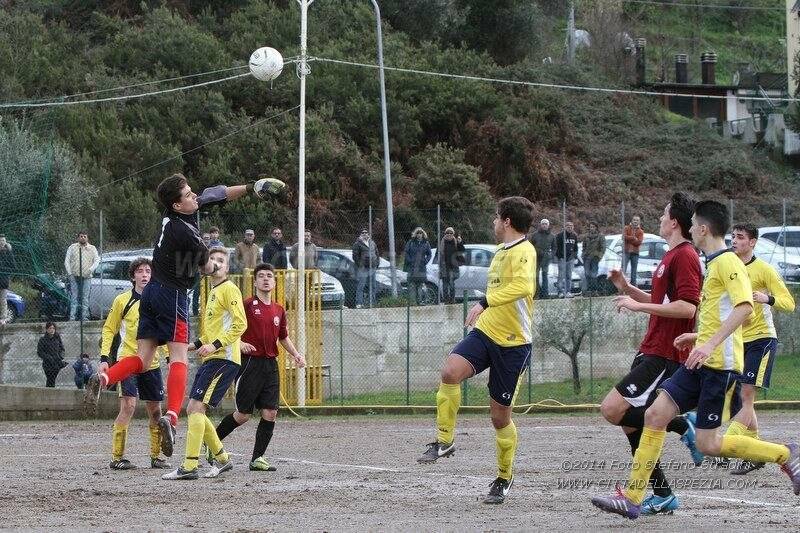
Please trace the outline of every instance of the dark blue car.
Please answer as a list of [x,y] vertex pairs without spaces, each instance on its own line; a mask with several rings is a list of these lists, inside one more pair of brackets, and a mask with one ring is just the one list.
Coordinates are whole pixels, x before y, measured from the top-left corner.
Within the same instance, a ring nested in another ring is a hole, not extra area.
[[8,321],[12,322],[24,315],[26,306],[23,298],[17,294],[9,290],[6,299],[8,306]]

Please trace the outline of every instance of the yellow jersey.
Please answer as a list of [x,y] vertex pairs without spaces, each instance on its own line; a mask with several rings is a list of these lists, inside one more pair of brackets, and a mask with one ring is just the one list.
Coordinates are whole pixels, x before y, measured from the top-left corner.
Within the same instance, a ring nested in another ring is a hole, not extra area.
[[777,338],[771,309],[792,313],[796,307],[794,299],[776,270],[767,262],[754,256],[745,266],[750,279],[753,291],[765,293],[772,297],[773,305],[766,303],[754,303],[753,313],[743,325],[743,341],[748,342],[765,338]]
[[524,237],[519,240],[511,243],[499,245],[488,270],[487,290],[485,299],[488,306],[479,316],[476,327],[499,346],[510,347],[532,343],[533,298],[536,290],[536,252],[534,246]]
[[[140,294],[131,289],[116,296],[103,326],[100,352],[102,356],[110,356],[111,348],[115,335],[120,334],[120,343],[117,356],[117,360],[136,355],[138,351],[137,340],[137,334],[139,318]],[[160,368],[160,356],[166,355],[164,346],[159,348],[148,370]]]
[[247,322],[240,290],[234,283],[227,279],[211,289],[206,307],[206,313],[204,319],[204,331],[198,340],[203,344],[212,344],[218,349],[202,358],[204,362],[210,359],[226,359],[241,365],[240,338],[247,328]]
[[[753,304],[751,283],[745,266],[735,253],[729,250],[723,250],[707,257],[706,275],[702,286],[701,299],[698,311],[698,336],[695,346],[701,346],[717,332],[736,306],[745,303]],[[740,326],[714,350],[704,364],[708,368],[720,370],[732,370],[740,373],[743,368],[743,346],[742,327]]]

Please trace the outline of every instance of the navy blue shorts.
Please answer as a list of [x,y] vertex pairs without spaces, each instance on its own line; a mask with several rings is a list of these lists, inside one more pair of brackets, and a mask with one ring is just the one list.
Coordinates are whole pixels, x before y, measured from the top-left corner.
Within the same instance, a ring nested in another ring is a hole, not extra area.
[[667,393],[677,405],[680,415],[697,408],[697,429],[713,429],[717,428],[734,413],[738,412],[741,407],[741,399],[738,386],[738,373],[732,371],[718,370],[703,367],[691,371],[681,364],[674,374],[660,385],[659,389]]
[[765,338],[744,343],[744,369],[742,374],[738,380],[743,384],[748,384],[765,389],[769,388],[770,380],[773,364],[777,350],[777,338]]
[[489,367],[490,371],[488,385],[490,397],[495,401],[506,406],[512,405],[523,373],[529,367],[531,352],[531,344],[526,344],[513,347],[503,347],[498,345],[477,328],[473,328],[464,339],[457,344],[451,353],[464,357],[473,366],[475,376]]
[[234,381],[238,373],[240,365],[232,361],[221,359],[209,359],[199,367],[195,376],[191,389],[190,398],[201,402],[212,407],[216,407],[222,399],[229,388]]
[[160,368],[155,368],[137,375],[133,375],[122,381],[118,390],[119,397],[137,397],[142,400],[159,402],[163,401],[164,395],[164,390],[162,374]]
[[189,343],[189,311],[187,291],[168,287],[155,280],[151,280],[144,288],[141,298],[139,311],[140,315],[137,335],[137,339],[156,339],[159,345],[169,342]]

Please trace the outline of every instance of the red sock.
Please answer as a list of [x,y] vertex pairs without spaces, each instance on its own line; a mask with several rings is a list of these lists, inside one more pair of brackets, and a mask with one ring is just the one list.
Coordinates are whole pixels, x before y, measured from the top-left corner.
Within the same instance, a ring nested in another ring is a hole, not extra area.
[[124,380],[133,375],[140,373],[143,369],[143,363],[139,356],[129,356],[121,359],[112,366],[109,369],[106,374],[108,379],[107,386]]
[[179,361],[174,361],[170,363],[169,372],[167,380],[167,415],[170,416],[173,426],[177,424],[177,418],[181,410],[185,394],[187,382],[188,368],[187,364]]

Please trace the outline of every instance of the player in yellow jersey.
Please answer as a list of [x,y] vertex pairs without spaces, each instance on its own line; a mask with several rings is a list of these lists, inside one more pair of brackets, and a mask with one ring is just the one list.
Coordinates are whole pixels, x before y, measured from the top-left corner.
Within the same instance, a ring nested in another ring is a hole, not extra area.
[[499,201],[493,223],[494,233],[499,245],[489,268],[486,296],[471,308],[466,319],[466,327],[475,326],[468,335],[455,347],[445,361],[437,394],[437,438],[417,461],[421,463],[431,463],[454,452],[454,431],[461,400],[460,382],[489,368],[490,413],[496,436],[498,473],[483,503],[498,504],[503,502],[513,482],[512,466],[517,444],[517,430],[511,418],[513,402],[524,372],[530,365],[532,334],[533,299],[535,293],[536,267],[536,251],[526,237],[533,220],[533,204],[524,197],[508,197]]
[[238,287],[227,278],[229,267],[226,248],[214,247],[209,252],[209,258],[216,266],[211,277],[212,287],[207,302],[203,335],[188,348],[202,358],[202,364],[198,369],[189,393],[190,399],[187,406],[188,424],[184,463],[176,470],[161,477],[166,480],[198,479],[199,454],[204,441],[215,461],[204,477],[213,478],[232,468],[233,464],[223,447],[212,422],[206,415],[207,406],[216,407],[236,377],[241,363],[240,338],[246,329],[247,323],[241,293]]
[[[160,433],[158,421],[161,416],[161,404],[164,395],[159,356],[155,357],[149,369],[145,372],[129,377],[121,382],[119,388],[119,412],[115,420],[112,431],[112,459],[110,465],[111,470],[129,470],[137,467],[132,462],[124,457],[127,440],[128,427],[136,409],[137,398],[144,400],[149,419],[150,449],[151,468],[169,468],[170,464],[160,458]],[[118,360],[127,357],[135,356],[137,348],[136,335],[139,318],[139,305],[141,294],[151,275],[151,260],[139,257],[130,263],[129,275],[134,288],[116,296],[102,330],[100,371],[104,372],[109,368],[109,358],[114,337],[119,333],[120,339]]]
[[726,248],[724,237],[728,229],[729,212],[724,205],[715,201],[703,201],[696,204],[690,231],[694,244],[704,252],[707,266],[698,314],[698,333],[685,333],[674,339],[677,348],[692,347],[686,362],[659,387],[659,396],[645,414],[645,427],[633,463],[627,487],[613,496],[592,498],[592,504],[606,512],[615,513],[633,519],[639,516],[642,502],[653,468],[660,456],[668,423],[677,415],[697,408],[696,443],[702,453],[713,456],[737,457],[744,460],[777,463],[790,478],[795,496],[800,494],[800,446],[794,443],[786,445],[759,440],[745,435],[720,435],[718,429],[722,421],[726,395],[733,390],[744,365],[742,333],[742,324],[750,317],[753,308],[752,287],[744,264],[734,253]]
[[[794,299],[779,275],[769,263],[754,256],[754,250],[758,237],[758,229],[751,224],[737,224],[732,229],[732,249],[745,265],[750,279],[753,291],[754,307],[753,313],[743,325],[744,359],[744,368],[740,378],[742,407],[732,420],[726,433],[731,435],[740,434],[758,438],[758,425],[754,405],[756,388],[768,389],[777,346],[777,335],[772,315],[773,310],[791,313],[795,308]],[[742,461],[730,474],[742,475],[765,466],[764,462]]]

